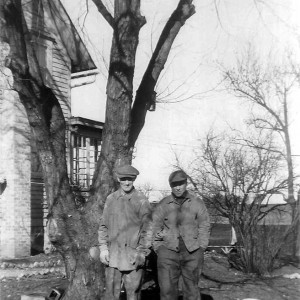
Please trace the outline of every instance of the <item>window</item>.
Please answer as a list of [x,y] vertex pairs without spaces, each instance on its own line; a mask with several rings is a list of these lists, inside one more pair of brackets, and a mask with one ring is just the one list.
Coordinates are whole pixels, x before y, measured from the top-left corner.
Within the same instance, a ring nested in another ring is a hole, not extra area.
[[71,176],[72,184],[77,186],[83,189],[89,189],[92,183],[93,176],[98,158],[100,153],[101,145],[101,139],[94,138],[81,135],[73,132],[71,135]]

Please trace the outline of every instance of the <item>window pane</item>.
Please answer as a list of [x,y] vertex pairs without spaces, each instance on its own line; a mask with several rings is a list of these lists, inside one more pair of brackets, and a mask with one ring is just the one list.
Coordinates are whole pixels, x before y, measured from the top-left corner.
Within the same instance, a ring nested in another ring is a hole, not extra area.
[[82,136],[72,133],[73,143],[72,155],[71,168],[72,172],[71,177],[74,184],[79,186],[82,188],[89,188],[91,184],[96,165],[96,163],[100,153],[100,147],[101,141],[98,139]]

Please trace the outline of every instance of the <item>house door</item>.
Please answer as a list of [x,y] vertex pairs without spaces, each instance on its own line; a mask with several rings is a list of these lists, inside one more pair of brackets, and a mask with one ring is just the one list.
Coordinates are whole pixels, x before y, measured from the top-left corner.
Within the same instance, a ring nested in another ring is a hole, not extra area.
[[44,213],[43,203],[44,201],[44,185],[42,176],[40,172],[32,172],[31,181],[31,233],[30,231],[31,239],[31,255],[35,255],[43,252],[44,242],[44,225],[43,227]]

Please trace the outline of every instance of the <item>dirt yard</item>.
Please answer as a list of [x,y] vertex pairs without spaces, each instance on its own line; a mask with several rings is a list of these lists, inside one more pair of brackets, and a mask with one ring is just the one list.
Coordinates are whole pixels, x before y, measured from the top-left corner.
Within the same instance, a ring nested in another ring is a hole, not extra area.
[[[230,267],[225,256],[215,253],[206,253],[205,258],[205,264],[200,285],[203,300],[213,299],[216,300],[239,300],[250,298],[261,300],[300,300],[300,269],[298,264],[289,264],[276,270],[266,278],[259,278],[241,273]],[[28,294],[38,294],[47,296],[53,287],[58,287],[63,289],[67,284],[67,280],[64,275],[64,270],[61,259],[58,255],[38,255],[24,259],[0,261],[0,300],[21,300],[21,295]],[[151,277],[143,286],[142,300],[159,300],[158,291],[157,287]],[[122,299],[127,299],[124,294]]]

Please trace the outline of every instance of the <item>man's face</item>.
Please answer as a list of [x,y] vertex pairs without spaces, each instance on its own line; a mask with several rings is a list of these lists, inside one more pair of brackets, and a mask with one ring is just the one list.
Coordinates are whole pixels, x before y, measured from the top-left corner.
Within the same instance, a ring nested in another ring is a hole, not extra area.
[[187,181],[180,181],[178,182],[172,182],[171,185],[172,192],[176,197],[180,197],[185,193],[187,186]]
[[133,183],[135,179],[130,177],[124,177],[122,178],[118,178],[118,180],[120,184],[121,189],[126,193],[129,193],[133,188]]

